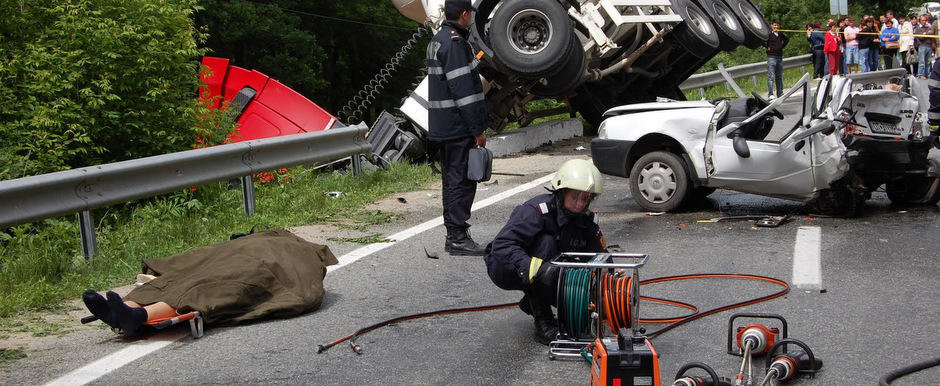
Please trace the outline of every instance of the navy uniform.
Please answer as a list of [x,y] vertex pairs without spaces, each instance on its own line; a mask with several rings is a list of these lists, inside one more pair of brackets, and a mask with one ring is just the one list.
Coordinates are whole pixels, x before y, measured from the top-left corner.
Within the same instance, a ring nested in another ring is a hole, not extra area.
[[[558,326],[551,308],[556,302],[559,269],[547,262],[564,252],[605,252],[606,246],[597,221],[597,215],[587,210],[591,200],[602,191],[601,175],[597,168],[587,160],[575,159],[565,162],[552,179],[553,193],[540,195],[516,207],[506,224],[488,246],[485,261],[490,279],[500,288],[507,290],[521,290],[524,295],[518,307],[534,318],[536,341],[547,345],[557,336]],[[566,198],[570,203],[565,206]]]
[[940,126],[940,60],[935,60],[932,67],[928,81],[929,97],[928,122],[930,126]]
[[[426,58],[428,69],[429,138],[440,150],[442,169],[442,199],[444,224],[448,231],[444,249],[453,254],[483,255],[483,249],[472,240],[467,232],[471,206],[476,192],[476,182],[467,179],[468,152],[476,145],[475,137],[483,133],[488,125],[482,84],[479,73],[476,68],[478,63],[467,40],[470,31],[455,20],[447,20],[428,45]],[[460,15],[464,11],[473,9],[469,1],[448,0],[445,4],[445,13]]]
[[[561,199],[552,194],[542,194],[514,208],[507,223],[488,246],[485,260],[490,278],[500,289],[529,291],[539,286],[529,281],[532,257],[549,260],[564,252],[604,252],[606,247],[601,231],[597,223],[597,213],[571,213],[561,207]],[[546,288],[546,294],[555,294],[554,288]],[[554,296],[549,296],[548,302],[554,304]]]

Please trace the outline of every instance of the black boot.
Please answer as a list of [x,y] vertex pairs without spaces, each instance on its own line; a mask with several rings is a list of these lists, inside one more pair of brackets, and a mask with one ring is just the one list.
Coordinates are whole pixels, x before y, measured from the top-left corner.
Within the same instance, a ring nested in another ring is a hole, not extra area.
[[548,345],[557,338],[558,332],[558,325],[549,303],[541,300],[537,296],[525,296],[529,301],[529,307],[534,320],[535,329],[534,334],[536,341],[544,345]]
[[477,244],[470,236],[466,228],[448,228],[445,243],[445,251],[453,255],[481,256],[485,254],[485,248]]

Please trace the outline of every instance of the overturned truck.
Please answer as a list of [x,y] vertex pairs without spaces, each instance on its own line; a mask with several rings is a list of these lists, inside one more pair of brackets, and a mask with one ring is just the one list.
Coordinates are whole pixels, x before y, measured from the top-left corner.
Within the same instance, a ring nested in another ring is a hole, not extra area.
[[[510,121],[525,125],[541,113],[526,111],[527,102],[541,98],[553,98],[566,102],[568,111],[576,111],[596,129],[607,109],[624,104],[653,101],[658,97],[685,100],[678,86],[718,52],[733,50],[739,46],[758,48],[767,40],[770,29],[760,12],[747,0],[475,0],[474,22],[470,29],[470,43],[480,60],[478,67],[483,78],[491,128],[500,132]],[[411,19],[430,26],[436,31],[444,20],[442,0],[392,0],[400,12]],[[400,110],[414,126],[418,135],[427,130],[427,77],[404,102]]]

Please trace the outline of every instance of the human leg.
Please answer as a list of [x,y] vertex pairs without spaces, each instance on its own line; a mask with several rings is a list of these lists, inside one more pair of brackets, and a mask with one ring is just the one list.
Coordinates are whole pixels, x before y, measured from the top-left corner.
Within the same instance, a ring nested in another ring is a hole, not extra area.
[[781,96],[783,89],[783,67],[782,58],[776,58],[774,77],[776,85],[776,96]]
[[839,53],[837,52],[827,53],[828,61],[828,75],[837,75],[840,67],[839,60]]
[[772,95],[774,90],[774,85],[773,80],[775,75],[776,67],[774,63],[774,57],[769,56],[767,60],[767,77],[768,97]]
[[860,48],[858,51],[858,60],[859,64],[862,69],[862,72],[866,72],[870,71],[868,68],[868,49],[866,48]]
[[483,255],[483,248],[471,239],[467,231],[470,226],[467,221],[470,217],[470,211],[476,191],[476,183],[466,178],[469,150],[476,145],[472,136],[455,140],[443,142],[441,146],[442,178],[442,200],[444,223],[447,230],[447,237],[445,241],[445,251],[460,255]]
[[933,55],[933,50],[931,46],[927,45],[922,45],[918,47],[918,67],[917,76],[922,76],[927,77],[929,76],[930,66],[929,68],[930,60]]

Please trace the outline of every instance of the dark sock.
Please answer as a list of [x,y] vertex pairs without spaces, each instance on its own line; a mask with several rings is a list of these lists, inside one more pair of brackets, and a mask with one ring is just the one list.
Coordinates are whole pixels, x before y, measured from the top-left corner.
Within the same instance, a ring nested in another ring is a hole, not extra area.
[[117,327],[116,319],[113,312],[111,311],[105,298],[95,291],[88,288],[82,295],[82,300],[90,312],[97,318],[111,327]]
[[119,295],[112,291],[108,291],[106,295],[109,307],[115,316],[117,327],[121,329],[125,336],[130,336],[135,334],[139,328],[147,319],[147,313],[145,309],[141,308],[134,308],[127,306]]

